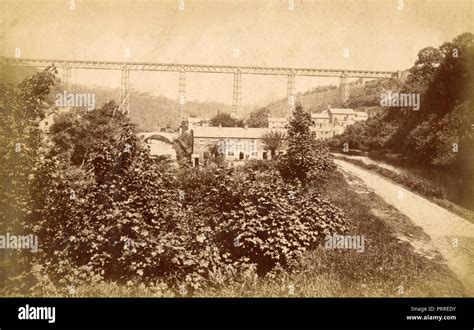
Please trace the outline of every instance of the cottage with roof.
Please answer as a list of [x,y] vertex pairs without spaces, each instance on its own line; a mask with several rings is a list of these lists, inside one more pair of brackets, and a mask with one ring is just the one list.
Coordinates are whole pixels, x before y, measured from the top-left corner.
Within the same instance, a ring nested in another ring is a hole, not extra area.
[[270,152],[266,150],[266,146],[263,142],[262,137],[265,133],[278,131],[286,133],[286,129],[255,128],[227,127],[194,127],[192,132],[193,140],[192,162],[193,166],[199,166],[204,160],[211,157],[211,150],[213,146],[217,146],[221,155],[227,160],[262,159],[266,159],[270,158]]
[[336,123],[336,122],[345,126],[352,124],[355,120],[355,112],[353,109],[343,108],[329,108],[328,111],[332,123]]
[[330,117],[327,110],[324,111],[320,113],[313,113],[311,114],[311,118],[313,122],[316,127],[321,127],[327,125],[329,125],[330,121]]

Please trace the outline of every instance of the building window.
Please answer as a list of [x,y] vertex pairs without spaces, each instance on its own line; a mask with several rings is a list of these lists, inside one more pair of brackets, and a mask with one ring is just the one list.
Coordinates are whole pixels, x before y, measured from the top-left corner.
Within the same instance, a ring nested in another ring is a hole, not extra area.
[[236,152],[240,152],[242,150],[241,148],[241,144],[240,140],[237,140],[236,144],[235,145],[235,150]]
[[256,140],[251,140],[250,143],[250,150],[252,153],[253,156],[255,154],[256,156]]

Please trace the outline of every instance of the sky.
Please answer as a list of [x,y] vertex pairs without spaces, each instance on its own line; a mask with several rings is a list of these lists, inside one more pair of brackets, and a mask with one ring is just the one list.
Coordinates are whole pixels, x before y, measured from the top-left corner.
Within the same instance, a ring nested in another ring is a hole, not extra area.
[[[473,32],[474,0],[451,0],[435,1],[413,0],[338,0],[300,1],[296,0],[208,1],[175,0],[171,1],[25,0],[0,0],[0,52],[2,56],[15,56],[15,50],[19,49],[23,58],[33,58],[152,62],[195,64],[270,66],[326,68],[331,69],[402,70],[411,67],[420,49],[429,46],[437,47],[464,32]],[[186,78],[187,100],[232,103],[233,75],[189,73]],[[244,104],[261,105],[286,95],[286,77],[242,75],[242,99]],[[132,88],[176,99],[178,94],[178,74],[158,72],[131,72]],[[78,83],[120,87],[120,72],[81,70],[72,70],[72,83]],[[296,92],[302,92],[319,85],[338,84],[338,79],[296,77]],[[131,56],[126,58],[126,48]]]

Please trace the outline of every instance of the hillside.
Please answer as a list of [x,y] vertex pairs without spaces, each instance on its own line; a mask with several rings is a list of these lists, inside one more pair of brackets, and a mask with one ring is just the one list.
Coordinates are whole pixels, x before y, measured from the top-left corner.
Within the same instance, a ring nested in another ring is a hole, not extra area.
[[[179,128],[179,106],[177,100],[173,100],[163,96],[158,96],[148,93],[144,93],[133,89],[130,93],[130,116],[133,122],[137,124],[141,130],[147,131],[160,129],[168,126],[174,129]],[[212,102],[194,102],[190,101],[185,104],[184,117],[211,117],[219,112],[231,112],[232,108],[230,105]],[[97,107],[113,99],[118,104],[121,90],[99,86],[87,86],[73,85],[69,90],[78,93],[95,93]],[[55,88],[59,93],[64,89],[60,86]],[[55,91],[51,94],[54,95]]]
[[[148,131],[153,130],[159,130],[169,125],[173,130],[179,127],[178,109],[179,109],[177,100],[141,92],[136,90],[132,90],[130,96],[130,118],[138,125],[140,130]],[[230,113],[232,110],[232,105],[213,102],[202,102],[186,101],[183,117],[211,117],[220,112],[225,112]],[[89,86],[73,84],[67,90],[68,92],[83,93],[95,93],[96,107],[100,107],[103,104],[111,100],[119,104],[120,88],[110,88],[102,86]],[[28,67],[0,65],[0,75],[2,83],[16,85],[28,76],[38,72],[37,69]],[[61,93],[66,89],[61,85],[57,85],[52,90],[47,100],[51,105],[54,104],[54,94]],[[247,115],[251,110],[249,106],[241,106],[241,117]]]
[[[380,94],[384,89],[397,90],[400,86],[400,82],[393,79],[382,79],[363,82],[359,81],[350,82],[350,93],[348,107],[361,110],[365,110],[367,108],[374,109],[379,108]],[[330,105],[333,107],[343,107],[340,98],[340,89],[336,86],[330,85],[315,88],[304,93],[298,93],[296,96],[296,101],[301,103],[305,109],[311,112],[320,112],[325,109]],[[276,117],[282,117],[288,115],[288,107],[286,98],[270,104],[265,108],[270,109],[270,115]]]

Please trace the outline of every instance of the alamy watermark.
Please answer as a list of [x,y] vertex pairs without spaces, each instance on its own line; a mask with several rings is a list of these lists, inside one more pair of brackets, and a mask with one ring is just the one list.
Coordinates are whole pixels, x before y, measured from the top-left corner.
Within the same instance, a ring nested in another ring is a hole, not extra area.
[[28,235],[15,235],[8,233],[4,235],[0,235],[0,249],[29,249],[34,253],[38,252],[38,237],[32,234]]
[[30,306],[27,304],[23,307],[18,307],[18,320],[45,320],[49,323],[55,323],[55,307],[40,307]]
[[339,235],[335,234],[333,235],[327,235],[325,239],[325,249],[352,249],[362,253],[365,251],[365,235]]
[[381,93],[381,97],[380,104],[383,107],[412,107],[414,111],[418,111],[420,108],[420,93],[401,93],[388,91]]
[[65,90],[63,93],[57,93],[55,96],[55,105],[58,107],[84,107],[90,110],[94,110],[96,107],[96,100],[95,93],[75,93],[69,92]]

